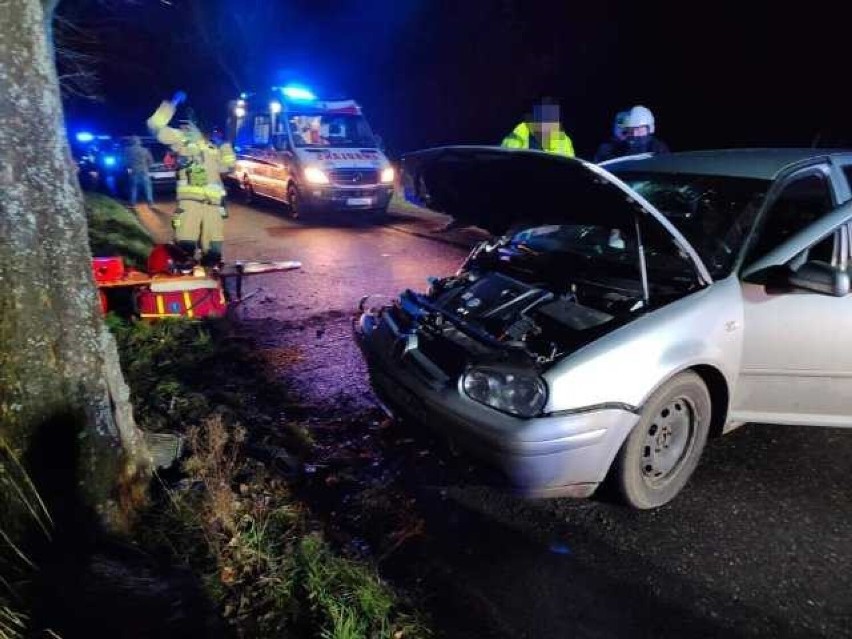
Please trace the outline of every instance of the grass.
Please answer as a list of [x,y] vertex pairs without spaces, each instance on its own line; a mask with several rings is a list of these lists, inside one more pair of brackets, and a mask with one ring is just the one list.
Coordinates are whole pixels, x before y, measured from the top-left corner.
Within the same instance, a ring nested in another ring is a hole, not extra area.
[[176,320],[153,323],[124,321],[111,315],[107,320],[115,336],[121,357],[123,372],[133,394],[136,421],[145,431],[158,432],[166,430],[183,431],[187,424],[197,423],[216,409],[218,393],[209,391],[218,385],[219,389],[227,388],[228,379],[216,379],[216,357],[225,356],[220,348],[218,354],[213,345],[211,333],[218,325]]
[[89,237],[92,254],[99,257],[122,256],[128,265],[143,269],[153,244],[150,234],[131,211],[115,200],[102,194],[86,192],[84,197],[89,227]]
[[305,508],[291,497],[288,486],[260,464],[243,456],[240,450],[245,433],[239,428],[230,428],[217,416],[190,430],[187,440],[194,453],[182,466],[191,481],[183,489],[165,488],[160,500],[144,518],[138,536],[151,551],[163,553],[202,576],[208,592],[239,637],[267,637],[384,638],[403,639],[429,636],[419,617],[407,612],[403,601],[370,565],[338,556],[317,530]]
[[244,445],[260,438],[293,451],[311,447],[311,436],[297,421],[275,422],[273,435],[256,425],[280,403],[281,391],[264,373],[263,361],[252,354],[240,340],[236,340],[227,322],[166,321],[153,324],[122,321],[114,317],[109,319],[118,343],[138,422],[147,428],[183,432],[192,455],[182,465],[183,482],[162,486],[151,508],[142,517],[136,535],[148,550],[191,569],[202,580],[226,621],[241,637],[388,637],[399,639],[429,636],[424,623],[400,595],[382,580],[372,566],[342,557],[328,545],[307,508],[292,496],[288,483],[261,462],[246,455]]
[[[295,637],[415,639],[430,636],[427,628],[411,605],[380,578],[373,565],[342,557],[325,540],[309,510],[294,498],[286,481],[261,462],[246,454],[245,445],[252,440],[298,453],[312,448],[312,436],[300,423],[279,418],[282,390],[270,379],[268,363],[249,349],[226,320],[205,321],[171,320],[151,324],[110,317],[106,319],[117,341],[125,378],[130,387],[136,422],[146,431],[175,431],[184,434],[191,454],[182,465],[180,482],[160,479],[152,502],[140,517],[133,537],[147,551],[190,569],[203,581],[207,592],[237,637]],[[95,255],[121,254],[129,265],[143,265],[152,241],[131,213],[107,196],[87,195],[92,249]]]
[[0,633],[0,639],[21,639],[29,635],[30,627],[29,611],[31,600],[30,587],[39,569],[29,557],[25,547],[21,542],[30,535],[49,541],[52,535],[53,523],[45,505],[27,473],[9,446],[0,439],[0,540]]
[[19,611],[5,605],[0,605],[0,639],[16,639],[26,637],[28,620],[27,616]]

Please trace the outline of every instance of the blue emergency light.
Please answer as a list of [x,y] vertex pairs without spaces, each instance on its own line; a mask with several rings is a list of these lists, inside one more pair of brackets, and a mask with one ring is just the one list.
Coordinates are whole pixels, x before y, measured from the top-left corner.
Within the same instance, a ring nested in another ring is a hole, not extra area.
[[282,94],[288,99],[296,101],[309,101],[317,99],[314,93],[308,89],[304,87],[296,85],[289,85],[281,88]]
[[103,157],[103,162],[104,166],[110,167],[115,166],[116,162],[116,157],[111,155],[107,155]]
[[94,135],[89,132],[78,132],[76,135],[76,140],[83,143],[90,142],[94,140]]

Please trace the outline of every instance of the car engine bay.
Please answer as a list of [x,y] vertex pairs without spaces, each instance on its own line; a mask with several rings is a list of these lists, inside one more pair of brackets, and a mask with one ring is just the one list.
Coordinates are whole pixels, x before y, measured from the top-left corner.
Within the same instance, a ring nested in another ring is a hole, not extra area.
[[547,363],[599,336],[603,328],[643,306],[641,294],[632,294],[586,284],[573,283],[561,292],[526,283],[502,273],[470,270],[453,277],[433,281],[429,293],[423,297],[439,314],[462,321],[448,323],[457,330],[474,329],[473,333],[484,333],[491,345],[524,350],[539,363]]
[[430,279],[430,288],[426,293],[404,292],[393,306],[386,309],[400,332],[417,333],[419,350],[451,375],[461,372],[471,361],[510,360],[521,365],[546,366],[632,320],[640,314],[679,298],[693,289],[690,285],[653,282],[647,295],[635,262],[587,263],[573,255],[541,255],[501,238],[494,242],[484,242],[475,248],[454,276]]

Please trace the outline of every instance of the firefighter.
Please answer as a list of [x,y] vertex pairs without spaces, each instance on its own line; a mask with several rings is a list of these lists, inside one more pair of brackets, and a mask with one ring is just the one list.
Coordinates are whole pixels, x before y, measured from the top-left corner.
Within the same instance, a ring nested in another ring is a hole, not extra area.
[[202,265],[217,267],[221,262],[224,233],[224,219],[227,215],[225,204],[225,191],[220,175],[234,166],[236,158],[232,147],[227,143],[217,146],[205,138],[192,122],[182,123],[180,129],[167,126],[174,116],[177,106],[186,99],[186,94],[179,90],[170,101],[164,101],[147,121],[147,125],[159,141],[171,147],[180,159],[177,186],[178,207],[173,221],[176,241],[179,247],[190,255],[194,254],[200,243],[203,255]]
[[598,162],[625,156],[649,153],[654,154],[662,154],[669,153],[669,147],[655,136],[655,120],[652,112],[644,106],[638,105],[629,110],[623,126],[625,138],[623,141],[609,145],[603,145],[598,151],[594,160]]
[[533,117],[517,125],[514,129],[502,142],[501,146],[506,148],[523,149],[535,149],[568,157],[574,157],[574,151],[571,139],[562,129],[560,123],[560,113],[559,104],[546,99],[534,106]]
[[610,140],[600,145],[597,150],[594,159],[595,163],[614,157],[615,150],[626,138],[625,124],[629,115],[629,111],[622,111],[616,114],[613,124],[612,136]]

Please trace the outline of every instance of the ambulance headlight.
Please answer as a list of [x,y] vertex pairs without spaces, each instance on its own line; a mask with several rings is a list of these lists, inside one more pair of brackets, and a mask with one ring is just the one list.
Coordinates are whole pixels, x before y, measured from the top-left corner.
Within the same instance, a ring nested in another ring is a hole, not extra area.
[[304,169],[304,177],[307,182],[311,184],[329,184],[329,178],[325,172],[317,167],[309,166]]
[[383,169],[381,173],[381,182],[386,184],[393,183],[395,178],[395,171],[393,167],[388,167]]

